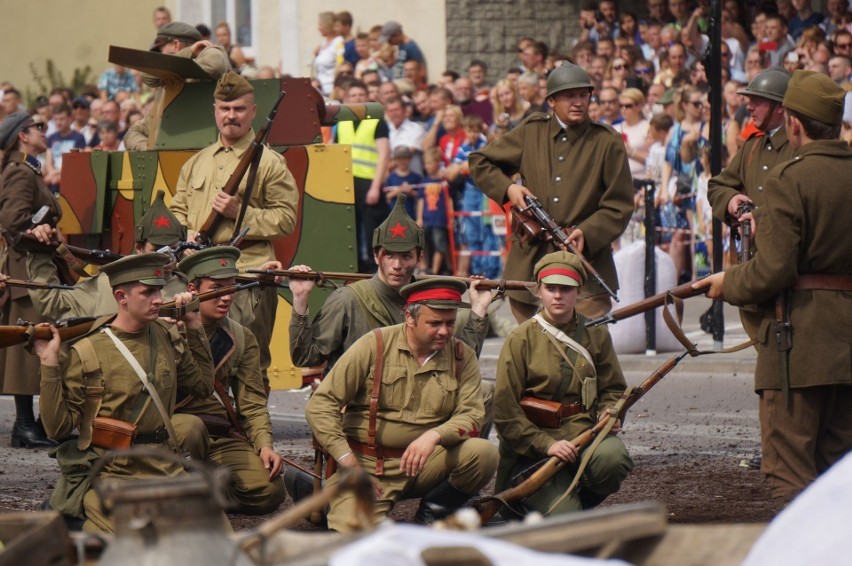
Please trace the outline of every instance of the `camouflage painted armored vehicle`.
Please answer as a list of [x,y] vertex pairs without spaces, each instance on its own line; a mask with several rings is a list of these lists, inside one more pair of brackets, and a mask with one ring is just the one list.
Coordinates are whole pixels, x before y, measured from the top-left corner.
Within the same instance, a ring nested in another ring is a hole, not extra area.
[[[214,142],[217,135],[212,105],[215,82],[210,80],[171,80],[165,88],[166,102],[151,151],[71,153],[63,160],[62,219],[60,227],[74,244],[126,254],[131,253],[134,242],[134,225],[146,211],[159,190],[166,190],[166,203],[174,196],[181,166],[197,151]],[[253,81],[258,109],[254,127],[257,132],[283,89],[287,94],[280,106],[267,140],[270,148],[283,154],[298,186],[299,204],[296,229],[290,236],[273,242],[277,258],[285,266],[303,262],[327,271],[353,271],[357,268],[354,211],[354,192],[349,145],[323,145],[322,128],[340,121],[382,116],[379,104],[326,106],[321,96],[304,77]],[[192,60],[144,51],[112,47],[109,60],[163,78],[189,79],[205,75]],[[302,383],[301,372],[291,364],[287,347],[273,347],[273,361],[268,373],[273,390],[300,387]],[[282,290],[273,339],[275,345],[288,345],[288,324],[291,312],[288,292]],[[326,292],[319,292],[312,297],[314,313],[325,299]]]

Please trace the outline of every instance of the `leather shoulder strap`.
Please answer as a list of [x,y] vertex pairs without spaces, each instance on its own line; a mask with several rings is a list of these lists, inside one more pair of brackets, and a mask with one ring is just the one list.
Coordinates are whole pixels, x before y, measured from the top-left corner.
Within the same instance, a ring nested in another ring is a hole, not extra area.
[[384,351],[383,334],[381,329],[374,329],[373,332],[376,338],[376,355],[373,374],[373,381],[370,398],[368,429],[368,446],[373,449],[376,445],[375,439],[376,435],[376,426],[379,396],[381,387],[383,371]]
[[79,450],[87,450],[91,444],[93,429],[93,422],[99,411],[105,390],[102,372],[94,347],[89,338],[85,337],[75,343],[72,347],[77,353],[80,358],[83,372],[84,387],[85,395],[83,417],[79,427],[80,434],[77,443]]
[[453,336],[454,352],[454,365],[455,363],[454,375],[457,381],[460,381],[463,368],[464,350],[464,343],[460,340],[454,337]]

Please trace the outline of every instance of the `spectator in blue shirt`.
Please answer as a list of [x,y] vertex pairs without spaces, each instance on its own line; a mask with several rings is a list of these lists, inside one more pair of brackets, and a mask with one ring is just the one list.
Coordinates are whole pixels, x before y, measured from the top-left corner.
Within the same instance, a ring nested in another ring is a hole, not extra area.
[[136,81],[135,76],[124,67],[116,64],[102,73],[98,83],[98,88],[100,92],[100,96],[102,100],[114,100],[117,93],[122,91],[135,94],[138,90],[138,85]]
[[86,144],[84,136],[71,128],[72,120],[70,107],[66,104],[59,104],[53,110],[53,119],[57,128],[56,132],[47,137],[46,173],[43,178],[53,193],[58,193],[60,189],[61,174],[63,155],[73,150],[85,150]]

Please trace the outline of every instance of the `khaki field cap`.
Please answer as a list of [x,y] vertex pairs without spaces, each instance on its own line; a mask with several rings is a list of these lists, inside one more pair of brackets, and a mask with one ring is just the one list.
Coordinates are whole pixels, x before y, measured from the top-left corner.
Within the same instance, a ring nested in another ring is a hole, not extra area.
[[422,304],[431,308],[442,309],[470,308],[470,304],[462,302],[462,295],[467,288],[466,283],[457,279],[445,277],[435,277],[411,283],[403,287],[400,291],[401,296],[406,300],[406,304]]
[[554,284],[570,286],[581,286],[586,280],[586,273],[578,256],[572,253],[564,251],[558,251],[546,255],[540,260],[536,264],[534,268],[534,275],[537,282],[548,284]]
[[142,244],[147,241],[156,246],[173,246],[180,242],[185,241],[187,236],[187,230],[170,211],[164,201],[164,191],[158,191],[154,201],[136,226],[136,243]]
[[146,253],[144,254],[130,255],[101,267],[101,271],[107,274],[111,287],[136,282],[152,286],[163,286],[167,283],[164,278],[164,267],[170,260],[169,256],[159,253]]
[[214,94],[214,98],[221,101],[228,102],[235,100],[247,94],[255,92],[253,86],[242,76],[232,71],[227,71],[218,81]]
[[579,66],[564,60],[560,66],[551,71],[547,79],[547,97],[550,97],[559,92],[565,90],[580,88],[588,88],[591,92],[594,88],[590,81],[588,74]]
[[380,247],[390,252],[407,252],[415,248],[424,249],[423,231],[407,213],[405,207],[406,195],[400,194],[393,209],[385,221],[376,228],[373,233],[372,244],[373,251]]
[[171,22],[159,28],[155,39],[150,48],[150,51],[158,51],[164,45],[174,40],[179,40],[184,43],[192,44],[202,39],[200,34],[194,26],[181,22]]
[[0,149],[5,150],[9,149],[18,138],[18,134],[26,127],[35,123],[32,117],[24,111],[18,111],[6,117],[0,124]]
[[750,81],[746,88],[738,90],[737,94],[749,96],[758,96],[778,102],[783,102],[784,97],[791,77],[790,73],[781,68],[775,67],[771,67],[760,72]]
[[177,267],[190,281],[200,278],[225,279],[238,275],[239,271],[236,266],[236,262],[240,256],[240,249],[230,246],[212,246],[189,255],[180,262]]
[[800,114],[826,124],[833,125],[839,125],[843,116],[845,100],[845,91],[834,81],[826,75],[812,71],[796,70],[790,82],[786,94],[783,100],[783,106]]

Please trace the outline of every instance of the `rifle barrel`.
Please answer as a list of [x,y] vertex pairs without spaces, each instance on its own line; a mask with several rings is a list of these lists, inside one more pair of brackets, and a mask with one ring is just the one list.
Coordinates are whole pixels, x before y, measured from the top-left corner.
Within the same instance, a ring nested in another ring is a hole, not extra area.
[[669,295],[676,298],[685,299],[704,294],[705,289],[696,289],[692,287],[693,282],[689,282],[684,284],[623,307],[607,314],[587,321],[586,326],[589,327],[612,323],[643,313],[649,310],[663,306],[666,300]]
[[[211,300],[224,296],[233,294],[239,291],[261,285],[259,281],[252,281],[250,282],[233,285],[213,290],[198,294],[195,298],[200,302]],[[162,313],[163,310],[176,309],[176,301],[171,301],[167,303],[164,303],[160,308]]]
[[29,280],[8,279],[4,282],[6,286],[36,289],[48,289],[71,290],[75,288],[73,285],[68,285],[51,283]]

